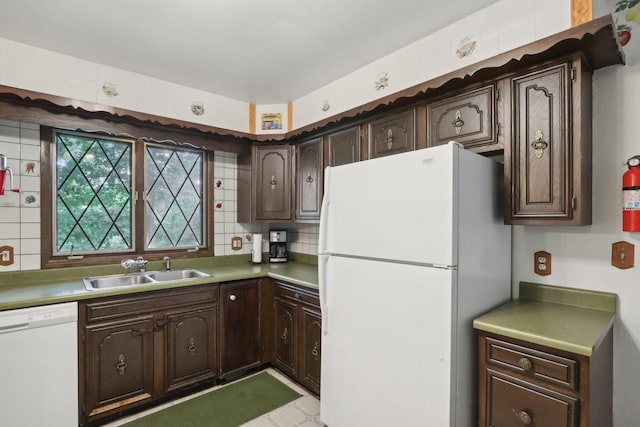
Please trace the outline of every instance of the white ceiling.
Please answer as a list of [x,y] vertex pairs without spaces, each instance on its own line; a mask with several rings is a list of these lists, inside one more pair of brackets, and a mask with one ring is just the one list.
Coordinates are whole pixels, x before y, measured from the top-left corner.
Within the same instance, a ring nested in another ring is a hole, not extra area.
[[448,1],[434,0],[113,0],[0,0],[0,37],[99,63],[177,83],[247,102],[260,104],[283,103],[296,99],[369,63],[417,40],[498,0]]

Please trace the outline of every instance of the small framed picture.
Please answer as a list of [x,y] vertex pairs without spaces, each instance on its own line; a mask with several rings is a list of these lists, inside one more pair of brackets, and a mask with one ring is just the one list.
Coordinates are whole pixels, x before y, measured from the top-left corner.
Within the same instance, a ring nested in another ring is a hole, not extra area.
[[261,114],[261,130],[278,130],[282,129],[282,113],[271,113],[269,114]]

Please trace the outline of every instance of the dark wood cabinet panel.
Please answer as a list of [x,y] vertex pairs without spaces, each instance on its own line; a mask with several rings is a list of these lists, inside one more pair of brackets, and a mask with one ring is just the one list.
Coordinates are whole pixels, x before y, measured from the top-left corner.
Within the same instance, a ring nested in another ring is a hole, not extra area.
[[274,365],[287,374],[293,377],[297,377],[298,351],[298,329],[297,304],[279,298],[275,298],[274,305],[274,326],[275,330]]
[[261,363],[260,326],[260,286],[258,280],[224,284],[220,286],[220,344],[221,350],[220,365],[220,375],[225,376],[235,372],[257,366]]
[[157,400],[178,391],[206,382],[213,382],[218,373],[218,333],[217,313],[218,285],[199,285],[178,289],[162,290],[130,295],[98,298],[81,302],[79,306],[79,389],[80,423],[92,422]]
[[166,391],[171,391],[189,386],[198,382],[213,378],[217,375],[217,347],[216,343],[217,315],[217,306],[205,306],[178,310],[165,314],[163,319],[166,329]]
[[613,332],[609,330],[599,345],[589,357],[482,331],[478,334],[479,366],[479,426],[485,427],[530,425],[534,426],[567,427],[612,427],[612,408]]
[[339,166],[345,164],[352,163],[360,160],[360,128],[358,126],[327,134],[328,160],[327,166]]
[[511,111],[510,120],[511,144],[505,151],[505,170],[507,197],[505,205],[505,222],[513,224],[578,225],[591,224],[591,72],[585,68],[580,58],[576,58],[514,76],[510,80]]
[[85,364],[83,375],[85,380],[85,393],[79,397],[84,400],[84,413],[86,417],[96,416],[106,412],[115,410],[124,405],[138,405],[154,398],[154,359],[153,316],[144,316],[128,320],[85,327],[82,334],[86,342],[84,358]]
[[323,189],[323,140],[321,137],[300,143],[297,147],[296,198],[296,220],[319,220]]
[[390,115],[368,123],[367,128],[369,157],[370,159],[399,153],[414,150],[416,145],[416,126],[415,121],[416,113],[414,109],[396,114]]
[[321,347],[321,312],[302,306],[300,312],[301,335],[300,374],[300,380],[305,386],[318,395],[320,394]]
[[274,334],[271,338],[273,341],[273,364],[283,372],[300,383],[313,393],[320,394],[321,348],[321,316],[318,293],[308,288],[282,282],[275,282],[273,309],[273,326]]
[[254,171],[255,181],[254,186],[255,204],[254,219],[260,221],[292,221],[292,182],[291,161],[292,149],[290,145],[271,145],[254,147]]
[[479,152],[502,150],[503,146],[498,140],[499,131],[497,97],[497,87],[495,82],[487,85],[460,93],[450,95],[442,99],[427,104],[427,146],[435,146],[445,144],[453,140],[462,144],[467,148]]

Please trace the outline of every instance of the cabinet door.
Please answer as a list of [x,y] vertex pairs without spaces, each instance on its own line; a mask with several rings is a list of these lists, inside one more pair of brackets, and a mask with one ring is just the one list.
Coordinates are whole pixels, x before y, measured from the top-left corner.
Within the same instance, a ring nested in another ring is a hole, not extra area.
[[427,129],[428,146],[433,146],[445,144],[452,140],[463,144],[466,148],[481,152],[499,150],[503,148],[498,142],[498,132],[496,98],[496,89],[494,83],[482,87],[444,98],[428,104],[427,109],[428,124]]
[[297,198],[296,220],[318,220],[320,215],[320,210],[322,195],[323,164],[322,147],[322,138],[318,138],[301,143],[297,148]]
[[85,394],[84,417],[91,417],[120,409],[125,405],[135,405],[152,399],[154,391],[153,372],[154,366],[153,343],[153,319],[151,315],[112,323],[85,327],[86,350],[85,361]]
[[318,395],[320,394],[320,379],[321,357],[321,313],[303,306],[300,311],[301,315],[301,333],[300,380],[305,386]]
[[276,342],[275,344],[274,365],[287,374],[295,378],[297,376],[298,346],[297,340],[298,334],[297,304],[292,303],[276,297],[274,301],[275,336]]
[[509,166],[507,176],[507,191],[512,193],[507,200],[505,216],[507,222],[516,224],[521,219],[572,219],[572,167],[571,146],[569,137],[571,92],[570,73],[570,62],[561,64],[513,77],[511,81],[512,129],[512,142],[509,153],[505,153],[505,164]]
[[411,110],[390,116],[368,123],[367,127],[369,151],[369,159],[415,150],[415,111]]
[[355,162],[360,160],[360,130],[358,126],[333,133],[328,135],[328,166],[337,166]]
[[220,287],[220,319],[221,325],[220,340],[221,356],[220,361],[221,376],[256,366],[261,363],[260,350],[260,289],[258,281],[242,281],[244,282],[225,284]]
[[166,382],[165,387],[167,392],[194,384],[215,377],[217,373],[217,354],[216,341],[217,319],[217,308],[215,304],[206,306],[185,308],[165,313],[162,322],[165,326],[166,336]]
[[254,160],[256,181],[255,182],[255,220],[292,220],[291,202],[292,198],[291,185],[291,147],[287,145],[277,145],[275,146],[255,146]]

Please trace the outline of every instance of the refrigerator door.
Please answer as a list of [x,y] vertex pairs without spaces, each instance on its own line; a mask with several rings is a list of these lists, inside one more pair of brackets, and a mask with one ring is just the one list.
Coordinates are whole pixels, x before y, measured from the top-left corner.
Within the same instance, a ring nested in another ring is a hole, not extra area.
[[320,418],[328,427],[381,427],[449,426],[452,415],[450,402],[453,397],[451,383],[453,366],[452,331],[456,329],[454,317],[455,271],[428,267],[332,256],[328,256],[325,263],[324,312],[328,317],[322,342],[321,379],[322,389]]
[[457,174],[456,167],[460,145],[450,144],[327,169],[327,177],[321,221],[320,252],[387,260],[397,260],[412,263],[447,266],[456,265],[455,231]]

